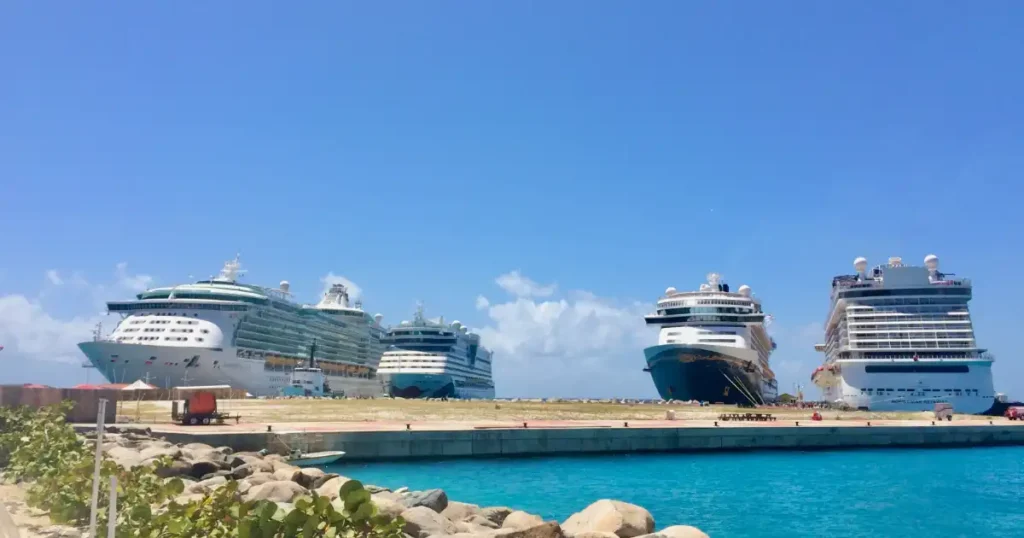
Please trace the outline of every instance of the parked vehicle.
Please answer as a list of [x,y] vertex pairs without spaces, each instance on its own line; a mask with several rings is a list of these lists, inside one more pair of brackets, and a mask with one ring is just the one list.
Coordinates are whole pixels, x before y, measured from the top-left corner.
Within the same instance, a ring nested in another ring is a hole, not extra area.
[[231,417],[218,411],[217,398],[213,392],[203,391],[197,391],[190,394],[184,402],[182,414],[178,412],[178,401],[172,401],[172,420],[183,425],[208,425],[212,423],[223,424],[227,418],[234,418],[238,422],[240,416]]
[[1011,406],[1005,411],[1004,416],[1011,420],[1024,420],[1024,407],[1018,406]]

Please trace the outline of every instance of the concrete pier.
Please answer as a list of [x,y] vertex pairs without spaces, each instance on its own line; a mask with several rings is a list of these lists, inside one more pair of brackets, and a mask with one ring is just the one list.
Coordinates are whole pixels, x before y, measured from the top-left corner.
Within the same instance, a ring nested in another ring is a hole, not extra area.
[[345,460],[388,460],[420,458],[528,456],[567,454],[785,449],[796,450],[878,447],[935,447],[1024,445],[1024,424],[997,419],[992,422],[975,420],[949,423],[923,421],[845,422],[718,423],[717,427],[713,421],[645,421],[631,422],[585,421],[551,421],[510,424],[453,423],[332,423],[201,426],[186,427],[171,425],[152,426],[153,434],[178,443],[200,442],[215,446],[229,446],[236,450],[280,449],[286,447],[309,451],[341,450],[346,452]]

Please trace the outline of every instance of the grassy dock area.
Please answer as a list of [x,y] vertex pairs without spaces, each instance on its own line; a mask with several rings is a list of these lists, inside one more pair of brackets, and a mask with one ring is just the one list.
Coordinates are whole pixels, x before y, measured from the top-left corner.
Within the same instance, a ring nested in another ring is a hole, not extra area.
[[[665,420],[667,410],[674,411],[676,420],[715,420],[719,414],[738,411],[735,406],[714,405],[706,407],[676,404],[560,401],[438,401],[390,399],[345,400],[318,399],[251,399],[247,400],[221,400],[220,409],[233,415],[240,414],[242,423],[334,422],[422,422],[453,421],[604,420]],[[166,401],[123,401],[118,404],[118,421],[153,424],[170,423],[171,402]],[[853,421],[876,420],[932,420],[932,412],[878,412],[822,410],[825,420],[849,420]],[[773,414],[780,420],[809,420],[813,410],[788,407],[770,407],[757,410]],[[957,414],[956,420],[988,420],[991,418]]]

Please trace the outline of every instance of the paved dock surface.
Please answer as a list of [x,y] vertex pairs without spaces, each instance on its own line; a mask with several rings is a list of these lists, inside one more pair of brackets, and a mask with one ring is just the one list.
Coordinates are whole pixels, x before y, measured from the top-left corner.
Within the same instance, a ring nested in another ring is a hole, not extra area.
[[179,443],[200,442],[216,446],[229,446],[236,450],[259,450],[265,448],[297,448],[309,451],[344,450],[347,459],[358,460],[452,457],[525,456],[556,454],[784,449],[796,450],[877,447],[918,447],[1024,445],[1024,423],[994,418],[990,422],[986,420],[935,422],[928,420],[851,420],[751,422],[727,422],[708,420],[537,420],[521,421],[416,421],[246,423],[203,426],[184,426],[172,424],[138,425],[152,428],[154,434]]

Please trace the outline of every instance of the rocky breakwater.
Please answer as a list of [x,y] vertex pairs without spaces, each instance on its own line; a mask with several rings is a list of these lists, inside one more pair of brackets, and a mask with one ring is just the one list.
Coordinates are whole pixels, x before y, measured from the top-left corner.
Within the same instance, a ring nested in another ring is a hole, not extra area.
[[[657,531],[652,515],[640,506],[614,500],[599,500],[562,522],[545,521],[542,517],[506,507],[486,507],[450,500],[443,490],[410,491],[406,488],[391,489],[366,484],[371,501],[381,515],[402,519],[403,531],[407,538],[699,538],[708,536],[693,526],[670,526]],[[270,501],[286,512],[294,509],[294,501],[312,493],[329,499],[341,511],[345,501],[339,498],[339,493],[350,478],[313,468],[295,467],[280,455],[233,451],[228,447],[216,447],[199,443],[177,445],[151,437],[144,431],[127,431],[105,435],[104,450],[108,457],[127,468],[161,462],[156,471],[164,480],[181,479],[186,485],[175,502],[183,504],[202,499],[232,481],[245,501]]]

